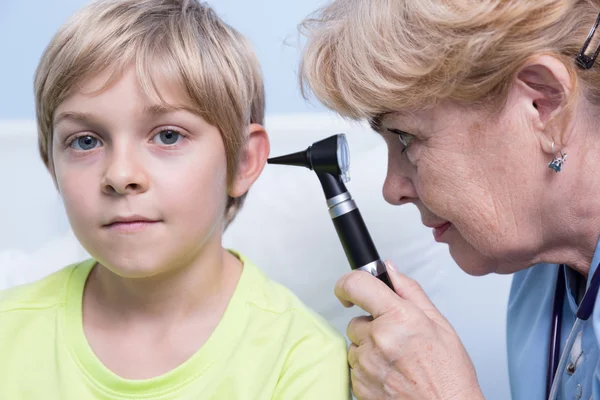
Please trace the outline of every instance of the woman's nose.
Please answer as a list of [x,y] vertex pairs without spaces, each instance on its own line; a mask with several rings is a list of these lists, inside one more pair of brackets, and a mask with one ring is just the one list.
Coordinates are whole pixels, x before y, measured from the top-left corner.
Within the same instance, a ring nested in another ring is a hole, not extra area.
[[382,190],[384,199],[389,203],[393,205],[402,205],[408,203],[414,202],[419,199],[417,192],[412,180],[407,173],[408,166],[404,165],[404,163],[397,158],[398,155],[394,154],[394,158],[390,153],[388,160],[388,168],[386,178]]
[[103,192],[110,195],[117,195],[138,194],[147,191],[149,186],[149,179],[146,171],[134,150],[114,152],[110,158],[101,183]]

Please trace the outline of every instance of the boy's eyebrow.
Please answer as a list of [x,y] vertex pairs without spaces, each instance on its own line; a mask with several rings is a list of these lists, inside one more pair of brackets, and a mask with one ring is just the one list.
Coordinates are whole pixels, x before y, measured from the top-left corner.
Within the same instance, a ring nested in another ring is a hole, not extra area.
[[67,111],[61,113],[57,115],[53,122],[53,125],[57,125],[61,122],[65,120],[69,120],[79,122],[91,122],[95,120],[94,116],[88,113],[80,112]]
[[144,113],[152,115],[157,116],[174,112],[179,111],[187,111],[195,114],[196,112],[191,108],[187,106],[183,105],[159,104],[154,104],[144,108]]
[[[184,105],[157,104],[153,104],[144,108],[144,113],[149,114],[153,116],[157,116],[174,112],[183,110],[195,113],[193,109]],[[93,122],[95,119],[93,115],[88,113],[71,111],[66,111],[57,115],[53,122],[53,125],[57,125],[61,122],[67,120],[78,122]]]

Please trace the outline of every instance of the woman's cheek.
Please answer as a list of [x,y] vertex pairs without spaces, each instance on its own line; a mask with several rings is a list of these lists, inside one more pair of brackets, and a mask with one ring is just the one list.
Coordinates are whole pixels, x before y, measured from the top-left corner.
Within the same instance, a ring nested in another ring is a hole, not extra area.
[[410,164],[414,165],[416,168],[418,159],[416,154],[415,153],[416,150],[411,148],[413,147],[412,146],[408,148],[404,153],[408,160]]
[[408,162],[416,168],[418,167],[418,163],[421,157],[421,153],[424,149],[423,145],[416,140],[414,140],[410,145],[404,152],[403,156],[407,157]]
[[425,148],[419,148],[408,154],[409,160],[414,167],[415,178],[413,180],[420,197],[424,204],[434,212],[440,212],[437,208],[442,207],[445,202],[450,200],[443,199],[446,195],[452,192],[451,188],[457,183],[453,181],[453,175],[450,168],[435,160],[430,156],[430,152]]

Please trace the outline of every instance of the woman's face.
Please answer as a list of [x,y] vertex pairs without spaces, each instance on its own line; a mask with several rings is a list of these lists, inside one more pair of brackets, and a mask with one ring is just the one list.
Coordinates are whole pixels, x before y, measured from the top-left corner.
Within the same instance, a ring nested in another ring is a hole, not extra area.
[[542,240],[542,209],[545,181],[549,178],[548,157],[542,150],[539,137],[532,128],[526,104],[510,99],[500,116],[493,117],[450,102],[445,102],[425,111],[385,114],[381,120],[381,132],[387,143],[389,152],[387,175],[383,190],[385,200],[392,204],[414,203],[420,211],[423,224],[434,229],[434,236],[437,241],[447,243],[451,254],[459,266],[469,274],[480,275],[492,272],[509,273],[528,267],[534,262]]

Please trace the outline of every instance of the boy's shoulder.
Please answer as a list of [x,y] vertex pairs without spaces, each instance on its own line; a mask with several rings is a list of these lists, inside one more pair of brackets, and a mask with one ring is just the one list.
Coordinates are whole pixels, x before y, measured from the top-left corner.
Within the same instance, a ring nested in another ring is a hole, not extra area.
[[349,399],[349,376],[347,360],[347,340],[327,320],[304,304],[290,289],[270,279],[255,265],[242,256],[245,270],[242,275],[246,303],[246,307],[250,313],[250,325],[245,327],[244,334],[264,359],[264,354],[278,354],[280,363],[275,363],[277,382],[273,398],[280,399],[297,398],[324,399]]
[[86,266],[91,260],[71,264],[41,279],[36,281],[15,286],[0,292],[0,314],[11,311],[26,310],[45,309],[55,307],[64,303],[65,299],[67,285],[72,274],[78,267]]
[[299,331],[308,330],[314,333],[318,333],[325,339],[333,340],[337,341],[344,338],[326,319],[303,303],[289,288],[271,279],[256,265],[247,258],[238,254],[251,278],[253,285],[253,289],[247,299],[247,302],[258,312],[272,315],[276,317],[288,317]]

